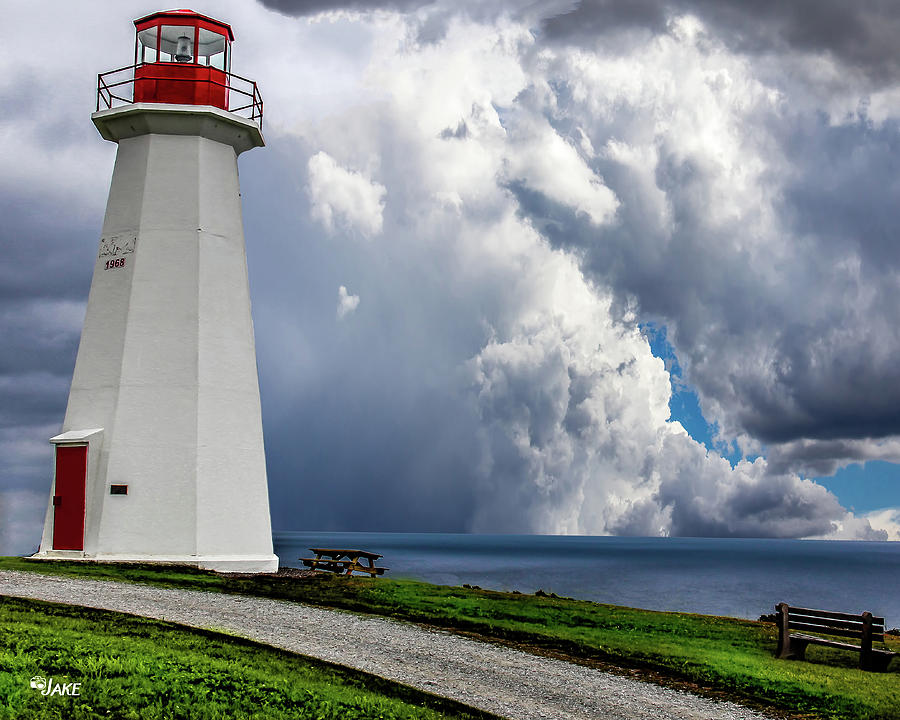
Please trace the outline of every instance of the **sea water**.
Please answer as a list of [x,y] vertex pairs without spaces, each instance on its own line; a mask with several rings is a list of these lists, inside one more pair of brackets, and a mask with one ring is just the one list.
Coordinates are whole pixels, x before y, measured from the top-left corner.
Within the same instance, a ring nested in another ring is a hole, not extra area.
[[379,564],[389,567],[391,577],[407,577],[445,585],[471,584],[490,589],[532,593],[539,589],[564,596],[647,609],[681,611],[756,619],[782,601],[801,606],[858,613],[866,610],[885,617],[888,627],[900,627],[900,542],[856,542],[762,539],[650,538],[412,533],[275,532],[275,550],[283,566],[300,567],[299,557],[310,557],[309,547],[360,548],[384,555]]

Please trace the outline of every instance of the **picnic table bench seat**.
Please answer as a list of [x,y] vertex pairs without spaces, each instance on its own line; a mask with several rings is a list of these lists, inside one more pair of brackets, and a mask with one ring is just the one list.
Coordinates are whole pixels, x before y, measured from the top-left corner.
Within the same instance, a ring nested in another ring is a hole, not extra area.
[[[896,653],[887,649],[873,648],[873,642],[884,642],[885,618],[873,616],[870,612],[853,614],[790,606],[786,603],[779,603],[776,607],[776,623],[778,627],[778,645],[776,656],[783,659],[804,659],[806,647],[811,644],[858,652],[860,656],[860,668],[865,670],[884,671]],[[848,638],[859,639],[859,645],[834,638]]]

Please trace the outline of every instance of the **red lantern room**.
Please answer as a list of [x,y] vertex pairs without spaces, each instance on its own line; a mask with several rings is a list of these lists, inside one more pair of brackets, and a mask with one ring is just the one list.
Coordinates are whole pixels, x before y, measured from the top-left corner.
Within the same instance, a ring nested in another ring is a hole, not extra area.
[[198,105],[211,105],[228,110],[228,74],[230,70],[230,45],[234,38],[229,25],[186,9],[154,13],[134,21],[136,32],[134,101]]
[[[236,113],[242,111],[261,126],[262,114],[262,101],[255,82],[231,74],[231,47],[234,37],[230,25],[187,9],[155,12],[134,21],[136,32],[134,66],[101,74],[98,78],[98,111],[104,104],[108,109],[125,103],[157,103],[212,106]],[[133,84],[133,92],[128,97],[127,88]]]

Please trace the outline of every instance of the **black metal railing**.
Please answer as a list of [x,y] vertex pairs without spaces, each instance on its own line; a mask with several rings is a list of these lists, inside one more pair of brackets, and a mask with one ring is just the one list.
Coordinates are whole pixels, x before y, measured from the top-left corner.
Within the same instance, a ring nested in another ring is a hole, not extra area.
[[[147,63],[128,66],[99,74],[97,90],[97,111],[104,107],[108,109],[135,102],[134,95],[135,82],[152,81],[163,81],[167,83],[189,83],[223,89],[225,110],[238,114],[257,123],[262,130],[263,104],[256,82],[231,73],[216,70],[215,75],[224,77],[224,83],[210,73],[210,78],[173,77],[162,72],[156,74],[153,67],[161,65],[156,63]],[[137,68],[141,68],[141,74],[136,77]]]

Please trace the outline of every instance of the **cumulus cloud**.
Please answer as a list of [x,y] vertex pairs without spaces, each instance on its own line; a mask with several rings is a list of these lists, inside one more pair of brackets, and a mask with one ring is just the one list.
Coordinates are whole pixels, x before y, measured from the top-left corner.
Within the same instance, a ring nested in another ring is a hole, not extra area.
[[339,320],[354,312],[359,304],[360,300],[358,295],[349,294],[345,286],[341,285],[338,292],[338,297],[337,316]]
[[873,511],[866,514],[865,518],[873,528],[886,534],[886,540],[900,541],[900,508],[887,508],[881,510]]
[[523,211],[555,245],[580,253],[586,273],[613,290],[619,305],[666,325],[687,379],[698,391],[704,413],[727,438],[744,438],[746,450],[802,440],[887,438],[900,431],[895,333],[897,256],[885,230],[896,223],[897,154],[886,147],[897,138],[896,122],[872,128],[860,115],[837,125],[823,115],[814,93],[762,78],[748,58],[729,49],[695,16],[670,17],[664,33],[633,43],[629,50],[564,46],[541,55],[541,80],[549,91],[538,97],[542,114],[574,144],[587,141],[599,151],[592,166],[619,200],[615,223],[600,230],[548,194],[515,187]]
[[[900,14],[884,5],[816,4],[814,25],[804,5],[786,9],[776,2],[754,6],[752,19],[744,4],[683,1],[674,4],[581,2],[531,12],[512,1],[504,6],[524,23],[540,24],[550,45],[537,47],[521,42],[517,58],[502,57],[504,69],[514,60],[524,77],[514,102],[494,93],[494,106],[506,134],[504,174],[525,215],[556,245],[580,253],[591,279],[611,287],[620,306],[636,303],[642,317],[666,324],[689,383],[698,390],[705,416],[717,425],[723,439],[738,438],[746,452],[760,452],[785,443],[829,442],[843,438],[875,443],[900,433],[894,309],[899,306],[896,277],[900,261],[889,229],[897,225],[898,131],[896,53],[883,51]],[[459,56],[445,38],[417,52],[432,73],[436,56],[451,69]],[[438,132],[455,141],[473,128],[462,108]],[[436,112],[426,96],[418,112]]]
[[507,160],[507,171],[510,182],[520,183],[525,187],[541,194],[560,204],[572,208],[577,214],[586,216],[593,225],[601,225],[611,220],[618,204],[614,194],[588,165],[576,146],[559,135],[543,117],[526,116],[522,121],[513,124],[515,141]]
[[[765,207],[767,163],[746,154],[743,124],[749,112],[778,113],[779,95],[753,77],[746,63],[720,48],[712,59],[698,49],[703,26],[690,18],[679,21],[669,36],[623,61],[583,52],[553,54],[538,49],[526,28],[506,19],[490,24],[452,20],[441,38],[425,44],[411,41],[406,20],[370,20],[382,40],[367,75],[381,99],[310,131],[313,160],[341,155],[346,166],[377,165],[379,179],[393,199],[385,208],[379,245],[353,246],[351,265],[383,336],[340,337],[343,358],[365,358],[361,366],[345,359],[342,375],[367,377],[391,395],[390,432],[374,432],[391,469],[337,437],[323,439],[342,468],[301,462],[302,474],[326,473],[333,489],[350,490],[358,473],[377,478],[379,491],[427,514],[426,498],[456,496],[456,529],[557,533],[798,537],[835,534],[876,537],[867,521],[850,515],[826,489],[784,467],[771,469],[764,457],[732,465],[695,441],[669,415],[671,377],[638,328],[635,304],[592,265],[603,251],[612,267],[627,259],[616,245],[619,238],[661,266],[651,279],[687,308],[698,299],[689,279],[752,267],[750,259],[767,256],[773,219]],[[338,386],[334,366],[309,385],[331,387],[331,400],[344,406],[340,421],[348,436],[376,442],[368,425],[382,397]],[[745,232],[735,237],[744,255],[724,248],[703,263],[698,254],[741,225],[763,237],[754,245]],[[711,242],[683,252],[698,218]],[[729,274],[720,289],[723,300],[739,280]],[[381,515],[382,528],[403,521],[391,513]],[[683,225],[683,233],[668,251],[665,242]],[[303,403],[283,398],[285,412]],[[453,473],[440,465],[453,458]]]
[[361,173],[341,167],[326,152],[319,152],[308,160],[308,192],[310,200],[312,217],[321,222],[330,233],[339,229],[354,230],[367,237],[379,234],[382,229],[382,215],[384,207],[385,186],[370,180]]
[[492,342],[472,361],[484,452],[476,529],[516,530],[526,518],[529,529],[552,533],[734,537],[786,537],[829,536],[856,539],[885,539],[884,533],[873,531],[866,520],[849,515],[824,487],[791,473],[774,474],[763,459],[739,462],[736,467],[690,438],[677,423],[667,422],[668,374],[649,352],[641,336],[613,323],[599,306],[590,324],[578,325],[544,317],[507,342]]

